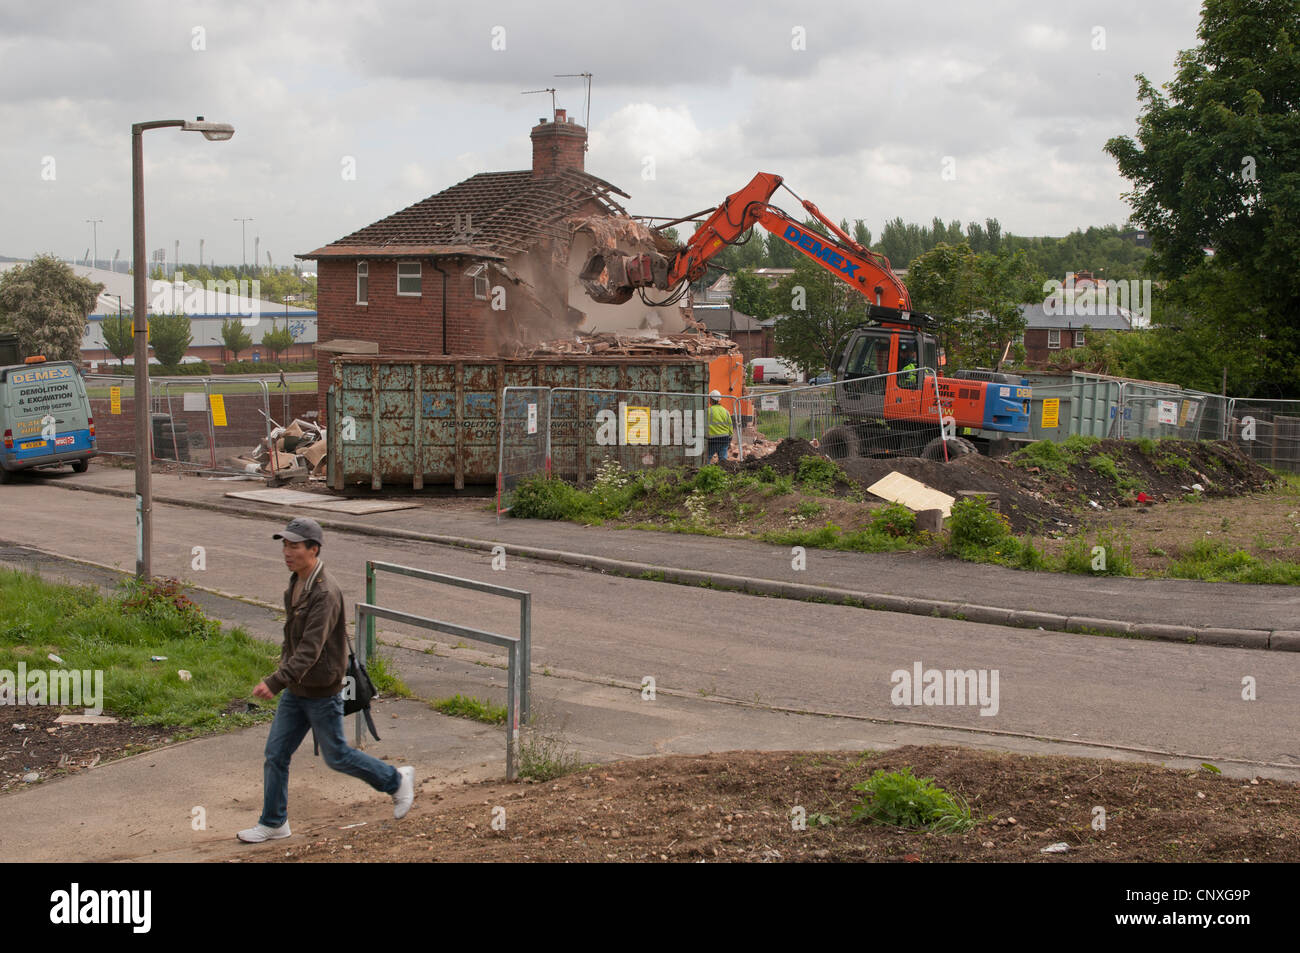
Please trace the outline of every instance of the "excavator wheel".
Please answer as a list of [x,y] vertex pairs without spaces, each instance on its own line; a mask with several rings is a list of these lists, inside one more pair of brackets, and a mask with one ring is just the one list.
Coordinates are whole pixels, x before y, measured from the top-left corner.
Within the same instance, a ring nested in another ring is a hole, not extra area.
[[[947,456],[949,462],[961,456],[978,452],[976,446],[966,439],[958,437],[948,439]],[[921,455],[923,459],[942,462],[945,458],[943,445],[944,441],[941,436],[932,440],[924,449]]]
[[826,431],[820,439],[819,444],[822,451],[833,460],[838,460],[860,456],[858,437],[854,430],[845,426],[838,426]]

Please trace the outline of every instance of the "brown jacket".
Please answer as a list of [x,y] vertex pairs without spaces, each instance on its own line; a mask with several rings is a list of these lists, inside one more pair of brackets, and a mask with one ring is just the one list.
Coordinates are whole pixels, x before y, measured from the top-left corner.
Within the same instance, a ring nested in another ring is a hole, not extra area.
[[287,688],[297,696],[311,698],[327,698],[342,691],[347,663],[346,625],[343,596],[340,589],[325,572],[319,560],[315,570],[301,586],[296,602],[291,602],[295,577],[291,576],[285,595],[286,621],[279,669],[264,681],[273,694]]

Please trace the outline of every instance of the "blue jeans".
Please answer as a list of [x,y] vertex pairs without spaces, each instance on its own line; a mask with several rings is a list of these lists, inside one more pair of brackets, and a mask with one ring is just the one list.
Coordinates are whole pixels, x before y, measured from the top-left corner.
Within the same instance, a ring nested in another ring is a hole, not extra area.
[[717,453],[720,463],[726,461],[728,448],[731,441],[731,435],[715,437],[711,436],[707,438],[707,446],[705,464],[709,463]]
[[343,731],[343,705],[342,694],[320,699],[302,698],[285,689],[281,697],[265,747],[264,781],[264,807],[259,823],[268,827],[278,828],[287,822],[288,774],[290,760],[309,730],[313,730],[327,766],[365,781],[377,790],[393,795],[400,786],[400,776],[394,767],[347,745]]

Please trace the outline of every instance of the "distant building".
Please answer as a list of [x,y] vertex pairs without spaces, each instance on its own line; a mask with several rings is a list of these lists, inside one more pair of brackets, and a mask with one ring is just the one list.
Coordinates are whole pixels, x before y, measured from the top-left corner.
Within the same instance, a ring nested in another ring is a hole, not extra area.
[[[201,286],[196,282],[183,284],[151,280],[147,283],[149,298],[146,309],[149,314],[183,313],[191,319],[193,341],[185,356],[211,362],[223,361],[222,323],[233,318],[249,321],[245,328],[254,345],[240,354],[241,360],[252,360],[254,356],[270,359],[259,343],[266,332],[287,326],[294,338],[294,345],[281,356],[284,361],[312,360],[316,335],[316,311],[259,299],[246,292],[252,292],[251,283],[211,282],[212,287]],[[102,323],[105,317],[133,314],[134,279],[131,275],[72,263],[74,274],[105,285],[94,310],[89,316],[81,345],[82,360],[100,369],[104,362],[117,363],[103,340]],[[0,262],[1,272],[27,262]]]
[[1056,313],[1064,308],[1062,302],[1044,302],[1021,305],[1020,309],[1027,322],[1023,339],[1027,363],[1046,363],[1053,355],[1062,351],[1086,346],[1088,330],[1097,331],[1107,330],[1128,331],[1133,330],[1132,315],[1121,308],[1118,314],[1098,314]]

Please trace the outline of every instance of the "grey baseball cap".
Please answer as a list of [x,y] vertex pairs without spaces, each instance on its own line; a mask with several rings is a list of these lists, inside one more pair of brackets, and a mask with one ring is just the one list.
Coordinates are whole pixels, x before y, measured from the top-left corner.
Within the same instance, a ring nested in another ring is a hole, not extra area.
[[300,517],[291,520],[282,532],[273,535],[273,539],[295,542],[313,541],[323,546],[323,532],[319,524],[313,519]]

